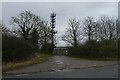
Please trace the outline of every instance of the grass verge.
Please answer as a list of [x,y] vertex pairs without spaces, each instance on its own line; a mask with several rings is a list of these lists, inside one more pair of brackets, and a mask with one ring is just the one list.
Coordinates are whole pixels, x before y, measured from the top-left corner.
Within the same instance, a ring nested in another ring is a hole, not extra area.
[[37,55],[29,60],[25,61],[24,61],[17,63],[11,63],[3,64],[2,66],[2,70],[3,74],[8,71],[16,69],[18,69],[29,66],[35,64],[43,62],[47,60],[49,59],[47,58],[49,58],[53,55],[45,54],[35,54]]
[[101,57],[103,58],[98,57],[100,58],[96,57],[83,57],[71,55],[67,55],[70,57],[72,57],[82,59],[90,60],[94,60],[107,61],[120,61],[120,58],[116,57],[103,57],[105,58]]

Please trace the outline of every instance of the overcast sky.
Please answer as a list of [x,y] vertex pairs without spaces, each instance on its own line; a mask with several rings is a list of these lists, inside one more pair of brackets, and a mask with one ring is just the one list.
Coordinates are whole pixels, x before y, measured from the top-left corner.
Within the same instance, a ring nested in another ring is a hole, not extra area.
[[20,13],[25,10],[28,10],[37,15],[42,16],[40,17],[48,21],[50,20],[50,16],[51,12],[55,12],[57,17],[56,18],[56,28],[55,28],[58,32],[56,36],[59,38],[58,43],[57,47],[58,46],[62,46],[66,45],[60,38],[64,33],[66,28],[68,27],[68,23],[67,23],[69,18],[76,18],[80,20],[82,20],[88,16],[91,16],[95,18],[96,19],[97,19],[101,16],[99,15],[106,15],[110,17],[117,18],[118,12],[118,3],[116,2],[78,2],[74,3],[70,2],[65,2],[67,3],[63,2],[59,3],[51,2],[46,3],[40,2],[32,3],[34,2],[6,2],[2,3],[2,14],[3,22],[8,25],[9,25],[9,22],[12,16],[16,16]]

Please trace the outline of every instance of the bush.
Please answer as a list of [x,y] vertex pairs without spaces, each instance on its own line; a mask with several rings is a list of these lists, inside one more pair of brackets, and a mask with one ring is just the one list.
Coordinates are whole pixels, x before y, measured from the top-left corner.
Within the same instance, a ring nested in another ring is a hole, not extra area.
[[116,52],[118,55],[119,60],[120,58],[120,39],[118,39],[117,44],[117,52]]
[[33,46],[28,43],[23,39],[18,37],[6,34],[3,34],[2,37],[2,53],[3,59],[2,57],[4,63],[5,62],[14,62],[24,60],[31,56],[34,52]]
[[105,40],[101,42],[100,43],[100,53],[103,54],[104,57],[117,57],[118,56],[117,51],[117,41],[113,40]]
[[55,48],[55,44],[53,47],[53,45],[49,43],[45,43],[47,44],[42,45],[41,50],[42,53],[46,53],[51,54],[52,53],[54,48]]
[[[78,47],[74,47],[68,48],[68,55],[73,56],[75,56],[85,58],[103,58],[116,57],[114,58],[118,57],[117,48],[117,42],[113,40],[107,40],[96,42],[98,41],[92,40],[91,41],[87,41],[85,44]],[[119,51],[119,48],[118,49]]]

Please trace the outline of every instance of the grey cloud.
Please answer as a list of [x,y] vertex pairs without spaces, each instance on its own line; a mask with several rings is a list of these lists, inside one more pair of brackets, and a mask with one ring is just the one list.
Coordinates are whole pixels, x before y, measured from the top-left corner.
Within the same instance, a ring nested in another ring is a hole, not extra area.
[[0,22],[2,19],[2,3],[0,1]]

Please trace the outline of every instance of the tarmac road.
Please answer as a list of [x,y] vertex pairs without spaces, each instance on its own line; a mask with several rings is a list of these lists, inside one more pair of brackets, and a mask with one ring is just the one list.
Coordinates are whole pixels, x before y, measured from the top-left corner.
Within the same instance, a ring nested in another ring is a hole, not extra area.
[[116,65],[112,66],[108,66],[104,67],[93,68],[79,69],[74,70],[76,69],[72,70],[73,69],[69,70],[71,69],[58,71],[42,72],[31,73],[21,74],[16,74],[8,75],[4,75],[3,78],[118,78],[118,66]]

